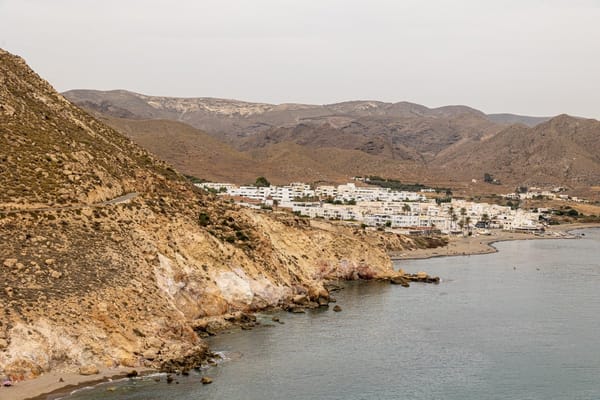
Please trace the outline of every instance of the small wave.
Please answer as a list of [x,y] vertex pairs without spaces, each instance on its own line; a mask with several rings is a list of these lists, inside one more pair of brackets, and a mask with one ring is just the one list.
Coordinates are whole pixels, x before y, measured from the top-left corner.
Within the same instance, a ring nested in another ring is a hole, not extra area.
[[96,383],[95,385],[91,385],[79,387],[70,392],[64,396],[55,398],[54,400],[68,400],[69,397],[81,392],[96,389],[103,386],[107,386],[110,384],[115,384],[127,382],[133,380],[145,380],[153,378],[162,376],[166,376],[167,374],[163,372],[155,372],[146,374],[135,377],[122,377],[114,379],[113,378],[109,378],[101,382]]
[[152,372],[154,373],[145,374],[142,376],[140,377],[143,378],[150,378],[166,376],[168,374],[165,372]]
[[237,351],[216,351],[214,352],[218,357],[218,358],[214,360],[217,364],[219,364],[225,362],[238,360],[242,358],[242,353]]
[[81,392],[94,389],[103,383],[107,383],[106,382],[102,382],[95,385],[79,387],[80,388],[75,389],[64,396],[55,398],[55,400],[62,400]]

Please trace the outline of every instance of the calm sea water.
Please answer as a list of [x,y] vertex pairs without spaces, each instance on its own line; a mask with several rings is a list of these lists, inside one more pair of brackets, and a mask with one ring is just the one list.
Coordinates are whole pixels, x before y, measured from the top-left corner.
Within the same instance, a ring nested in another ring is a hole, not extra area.
[[319,311],[303,314],[278,314],[286,324],[223,335],[210,341],[213,349],[221,351],[231,360],[202,372],[214,378],[214,384],[202,386],[199,374],[179,378],[179,384],[157,383],[149,379],[101,386],[75,394],[68,399],[207,399],[458,399],[600,399],[600,230],[584,230],[585,236],[578,240],[517,241],[497,244],[499,253],[489,255],[443,258],[398,263],[403,269],[414,272],[424,270],[444,278],[440,285],[413,284],[409,289],[387,284],[353,284],[336,296],[343,312]]

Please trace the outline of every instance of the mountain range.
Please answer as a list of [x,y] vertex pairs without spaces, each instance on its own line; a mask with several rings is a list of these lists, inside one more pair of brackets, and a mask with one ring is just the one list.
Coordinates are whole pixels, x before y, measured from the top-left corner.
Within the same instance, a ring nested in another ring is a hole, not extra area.
[[181,98],[153,97],[120,90],[105,92],[85,90],[76,90],[63,93],[66,97],[82,107],[114,117],[133,119],[164,119],[182,122],[208,133],[242,150],[267,146],[274,143],[289,142],[316,147],[335,147],[361,151],[394,159],[419,161],[431,159],[439,152],[456,143],[484,138],[497,133],[504,125],[496,121],[522,121],[530,123],[542,122],[548,119],[503,115],[489,116],[477,110],[464,106],[450,106],[431,109],[421,105],[406,102],[388,103],[373,101],[354,101],[325,105],[289,104],[276,105],[209,98]]
[[589,192],[588,188],[600,185],[600,161],[596,155],[600,128],[599,121],[562,115],[555,117],[532,117],[509,114],[487,114],[466,106],[451,106],[431,108],[409,102],[389,103],[374,101],[352,101],[327,105],[250,103],[236,100],[205,98],[179,98],[148,96],[122,90],[111,91],[74,90],[64,93],[65,97],[96,115],[185,172],[210,180],[225,180],[239,183],[250,182],[253,176],[264,175],[279,183],[299,180],[311,182],[322,181],[340,182],[356,175],[375,175],[436,185],[448,185],[470,191],[491,191],[500,189],[482,183],[484,174],[490,174],[503,184],[503,190],[519,185],[551,186],[562,185],[577,191]]

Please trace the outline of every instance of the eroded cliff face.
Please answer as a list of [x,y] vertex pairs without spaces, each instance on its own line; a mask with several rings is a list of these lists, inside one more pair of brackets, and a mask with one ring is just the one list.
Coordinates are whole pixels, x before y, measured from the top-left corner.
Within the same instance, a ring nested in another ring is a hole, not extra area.
[[0,374],[29,379],[51,369],[75,369],[80,366],[148,366],[166,369],[189,368],[198,364],[209,352],[197,332],[211,318],[281,306],[300,295],[311,301],[326,299],[325,281],[338,279],[369,279],[388,276],[393,272],[386,251],[412,245],[406,239],[393,235],[367,234],[361,230],[298,218],[290,214],[257,212],[241,208],[199,191],[176,171],[65,100],[29,68],[23,60],[0,49],[0,297]]
[[[172,212],[158,213],[148,206],[144,198],[135,198],[128,203],[59,211],[22,212],[3,215],[0,219],[2,272],[4,276],[0,333],[0,371],[15,376],[33,377],[42,372],[55,368],[74,368],[81,365],[163,367],[178,359],[180,367],[190,366],[204,357],[207,349],[193,329],[204,318],[242,311],[247,312],[284,305],[299,293],[315,297],[326,292],[322,284],[330,280],[389,277],[393,272],[384,246],[405,247],[401,237],[372,235],[362,231],[320,222],[312,226],[309,221],[286,214],[264,214],[208,200],[186,216]],[[218,224],[236,225],[231,232],[244,232],[245,237],[221,240]],[[210,215],[211,224],[202,228],[194,215]]]

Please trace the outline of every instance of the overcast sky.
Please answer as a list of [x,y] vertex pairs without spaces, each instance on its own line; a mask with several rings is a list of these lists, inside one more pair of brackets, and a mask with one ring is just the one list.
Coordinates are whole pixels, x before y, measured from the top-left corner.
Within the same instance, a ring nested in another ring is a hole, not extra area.
[[553,115],[561,113],[600,118],[600,0],[361,0],[0,0],[0,47],[24,57],[30,65],[60,91],[78,88],[101,89],[126,89],[153,95],[233,98],[250,101],[324,103],[355,99],[416,102],[430,107],[453,104],[465,104],[489,112],[509,112],[533,115]]

